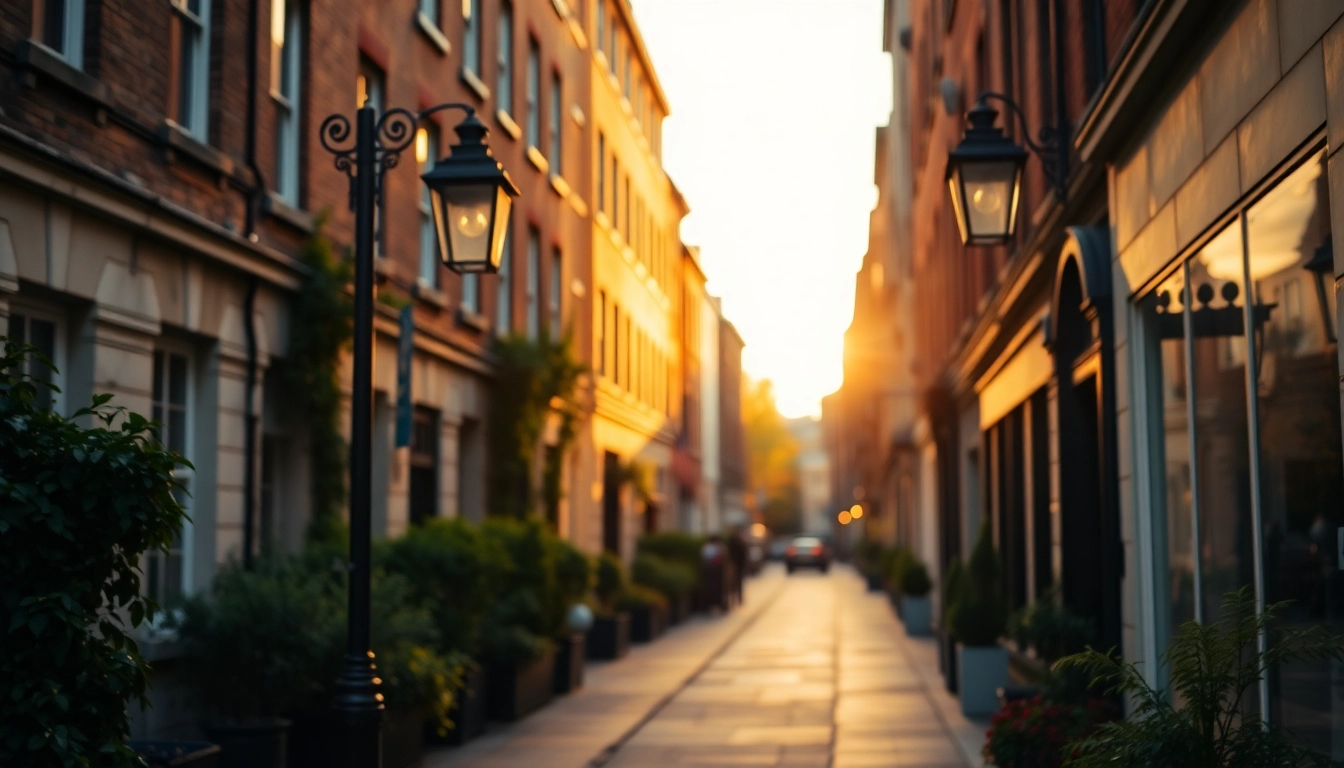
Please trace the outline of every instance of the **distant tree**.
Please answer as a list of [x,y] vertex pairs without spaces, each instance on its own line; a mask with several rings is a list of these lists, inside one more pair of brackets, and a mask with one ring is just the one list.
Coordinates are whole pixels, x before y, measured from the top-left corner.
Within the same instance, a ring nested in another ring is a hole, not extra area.
[[772,383],[768,378],[755,381],[746,379],[743,388],[742,414],[746,436],[748,460],[748,492],[760,506],[765,524],[775,533],[794,533],[801,528],[801,500],[798,459],[800,449],[797,441],[788,429],[785,419],[777,410]]

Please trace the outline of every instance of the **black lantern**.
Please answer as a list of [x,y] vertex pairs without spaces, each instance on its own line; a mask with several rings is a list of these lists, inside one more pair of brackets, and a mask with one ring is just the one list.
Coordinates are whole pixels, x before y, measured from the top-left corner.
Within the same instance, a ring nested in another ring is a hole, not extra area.
[[455,128],[460,140],[449,155],[422,176],[430,192],[440,259],[450,269],[459,273],[494,273],[498,271],[509,226],[512,199],[520,193],[500,163],[494,159],[485,139],[489,129],[471,113]]
[[994,125],[998,112],[986,104],[983,97],[968,114],[968,126],[960,143],[949,155],[946,176],[962,241],[966,245],[1002,245],[1014,234],[1017,222],[1023,168],[1028,156],[1027,152],[1009,139]]

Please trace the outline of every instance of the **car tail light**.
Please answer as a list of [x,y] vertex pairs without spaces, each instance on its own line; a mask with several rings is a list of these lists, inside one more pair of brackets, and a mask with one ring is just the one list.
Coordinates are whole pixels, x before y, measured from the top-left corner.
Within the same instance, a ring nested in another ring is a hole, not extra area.
[[815,556],[819,556],[823,554],[823,546],[818,545],[811,548],[811,555]]

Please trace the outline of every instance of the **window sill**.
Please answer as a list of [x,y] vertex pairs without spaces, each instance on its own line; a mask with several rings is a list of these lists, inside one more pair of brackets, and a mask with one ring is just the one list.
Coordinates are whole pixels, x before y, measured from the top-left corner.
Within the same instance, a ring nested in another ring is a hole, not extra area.
[[587,218],[589,211],[588,206],[584,200],[577,194],[570,194],[568,200],[575,211],[579,218]]
[[393,275],[395,271],[395,267],[391,260],[385,255],[380,253],[375,252],[374,265],[373,263],[374,271],[376,277],[385,279]]
[[[98,79],[71,65],[58,54],[38,42],[31,40],[20,40],[15,48],[15,55],[21,71],[25,71],[30,74],[39,74],[81,94],[101,108],[107,107],[111,100],[111,92],[109,87]],[[29,85],[36,85],[35,79]]]
[[587,48],[588,42],[586,35],[583,30],[582,26],[577,19],[571,16],[568,20],[568,26],[578,49],[583,50]]
[[201,141],[175,122],[167,119],[160,128],[160,138],[169,154],[169,162],[171,163],[175,154],[182,153],[224,176],[232,176],[235,169],[234,162],[228,155]]
[[484,316],[465,307],[460,307],[457,313],[457,321],[459,326],[464,327],[478,333],[483,333],[487,332],[489,328],[489,324]]
[[611,224],[609,217],[604,211],[600,210],[594,213],[594,219],[596,223],[605,228],[610,228]]
[[571,17],[568,5],[564,0],[552,0],[552,5],[559,18],[563,21],[568,21]]
[[460,78],[474,93],[480,101],[485,101],[489,99],[491,92],[488,86],[470,69],[463,68],[460,73]]
[[434,306],[442,310],[448,308],[449,300],[445,293],[429,284],[423,277],[417,279],[412,289],[412,296]]
[[571,107],[570,113],[570,117],[578,126],[582,127],[586,125],[586,115],[577,103]]
[[547,160],[537,148],[529,145],[526,151],[527,160],[539,171],[544,174],[549,173],[549,164]]
[[495,119],[502,129],[515,140],[519,139],[522,133],[521,129],[508,113],[502,109],[498,109],[495,113]]
[[620,101],[621,108],[626,115],[632,119],[634,118],[633,108],[628,96],[622,94]]
[[422,12],[417,11],[415,21],[417,28],[442,55],[450,55],[452,48],[451,43],[433,21]]
[[567,199],[570,195],[571,189],[569,185],[561,175],[557,173],[548,175],[551,188],[563,199]]
[[268,214],[306,233],[314,232],[315,226],[314,217],[308,212],[291,205],[273,191],[269,191],[263,201],[263,210]]
[[595,60],[603,71],[610,71],[610,66],[609,61],[604,51],[600,47],[595,49],[593,55]]

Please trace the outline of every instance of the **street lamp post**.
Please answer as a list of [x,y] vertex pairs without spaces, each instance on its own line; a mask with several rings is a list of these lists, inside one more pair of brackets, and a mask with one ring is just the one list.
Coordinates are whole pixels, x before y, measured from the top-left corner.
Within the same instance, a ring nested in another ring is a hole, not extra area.
[[984,92],[967,115],[968,126],[959,145],[949,153],[946,177],[963,245],[989,246],[1004,244],[1015,232],[1020,204],[1022,175],[1028,153],[994,126],[999,111],[989,106],[988,100],[1000,101],[1021,121],[1026,147],[1041,160],[1043,170],[1058,199],[1063,202],[1067,194],[1068,148],[1062,128],[1046,127],[1040,131],[1040,144],[1027,137],[1026,119],[1019,106],[1010,98],[996,93]]
[[358,109],[352,146],[350,119],[338,113],[325,118],[318,133],[324,148],[335,157],[334,166],[350,179],[350,205],[355,214],[355,270],[351,409],[348,614],[346,654],[335,686],[334,707],[339,715],[345,747],[340,753],[339,764],[351,768],[381,767],[381,728],[383,704],[370,635],[371,471],[375,213],[385,171],[396,166],[401,152],[414,140],[418,124],[435,112],[451,108],[467,113],[456,129],[460,139],[450,155],[422,177],[431,190],[440,257],[455,272],[497,272],[510,217],[512,198],[520,194],[500,164],[492,157],[486,141],[488,130],[476,117],[472,106],[447,103],[415,113],[395,108],[380,116],[371,106]]

